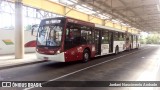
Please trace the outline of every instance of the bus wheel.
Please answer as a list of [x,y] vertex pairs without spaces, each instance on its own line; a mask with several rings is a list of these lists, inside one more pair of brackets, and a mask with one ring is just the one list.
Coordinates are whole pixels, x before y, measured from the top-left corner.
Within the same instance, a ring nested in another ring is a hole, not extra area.
[[117,45],[115,51],[115,54],[118,54],[119,53],[119,49]]
[[88,61],[90,58],[90,54],[88,50],[86,48],[83,53],[83,62],[88,62]]

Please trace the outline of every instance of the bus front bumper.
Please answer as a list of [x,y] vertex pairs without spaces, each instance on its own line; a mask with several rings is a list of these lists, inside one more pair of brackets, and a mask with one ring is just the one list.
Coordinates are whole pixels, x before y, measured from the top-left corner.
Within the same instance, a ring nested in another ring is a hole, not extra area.
[[49,55],[41,54],[37,52],[36,51],[37,58],[42,60],[46,60],[58,62],[65,62],[64,53],[65,52],[61,53],[54,55]]

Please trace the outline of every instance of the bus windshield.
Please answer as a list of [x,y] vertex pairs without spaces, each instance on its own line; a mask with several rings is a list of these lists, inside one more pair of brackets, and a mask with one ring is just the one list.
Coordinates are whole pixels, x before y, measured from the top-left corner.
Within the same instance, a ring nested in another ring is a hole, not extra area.
[[61,45],[62,35],[62,31],[63,29],[61,25],[56,25],[58,24],[54,25],[48,25],[40,26],[39,29],[37,37],[37,46],[57,46],[55,47],[59,46],[58,47]]

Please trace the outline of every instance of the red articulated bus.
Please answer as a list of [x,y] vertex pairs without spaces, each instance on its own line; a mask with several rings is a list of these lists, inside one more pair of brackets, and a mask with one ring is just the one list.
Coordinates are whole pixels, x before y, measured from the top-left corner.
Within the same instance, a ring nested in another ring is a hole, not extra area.
[[51,18],[42,20],[39,26],[38,33],[37,32],[36,48],[37,58],[39,59],[46,60],[50,60],[60,62],[68,62],[73,61],[82,60],[86,62],[91,58],[98,56],[110,54],[115,53],[117,54],[122,51],[137,48],[139,48],[140,45],[138,41],[138,35],[134,35],[130,33],[127,33],[123,31],[116,29],[99,25],[92,23],[79,20],[67,17],[59,17],[55,18]]

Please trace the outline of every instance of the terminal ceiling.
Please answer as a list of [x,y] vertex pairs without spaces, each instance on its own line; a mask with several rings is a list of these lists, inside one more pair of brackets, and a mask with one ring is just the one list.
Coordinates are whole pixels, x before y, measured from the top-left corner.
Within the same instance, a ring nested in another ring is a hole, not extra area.
[[160,0],[75,0],[80,4],[84,4],[90,7],[92,7],[93,10],[98,11],[100,12],[98,13],[104,13],[110,16],[109,20],[110,19],[115,19],[121,22],[122,23],[126,23],[133,27],[137,28],[141,30],[149,32],[152,31],[160,31],[160,20],[159,22],[160,16]]
[[[160,16],[160,0],[47,0],[50,1],[55,1],[64,2],[71,1],[69,5],[69,3],[66,5],[73,7],[73,8],[76,6],[83,6],[87,8],[90,8],[91,10],[96,12],[97,13],[91,12],[89,13],[95,15],[93,16],[103,15],[108,16],[103,19],[108,20],[115,22],[117,22],[118,20],[119,23],[127,25],[127,26],[136,28],[140,30],[149,32],[150,31],[156,31],[160,32],[160,20],[159,22]],[[3,0],[1,0],[0,0],[0,4],[2,2]],[[10,0],[5,0],[3,1],[8,1]],[[72,1],[72,5],[71,3]]]

